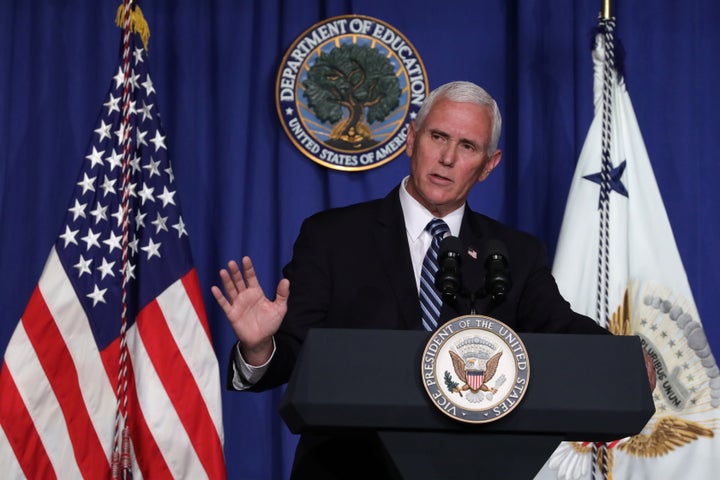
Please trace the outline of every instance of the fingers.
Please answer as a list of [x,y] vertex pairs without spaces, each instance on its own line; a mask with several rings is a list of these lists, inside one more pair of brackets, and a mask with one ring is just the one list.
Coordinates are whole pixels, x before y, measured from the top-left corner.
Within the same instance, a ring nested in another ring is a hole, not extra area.
[[225,312],[226,316],[227,316],[231,307],[230,303],[228,301],[222,293],[220,289],[216,286],[212,286],[211,291],[221,309]]
[[286,279],[282,279],[279,283],[276,290],[276,294],[275,303],[281,306],[286,308],[287,303],[289,295],[290,286],[290,282]]
[[[250,257],[246,256],[241,259],[242,269],[235,260],[228,261],[228,269],[220,269],[219,274],[225,294],[223,297],[221,290],[214,286],[213,293],[220,306],[223,306],[220,299],[229,307],[233,304],[235,299],[244,291],[248,289],[261,289],[255,270]],[[280,303],[286,304],[289,291],[289,282],[286,280],[278,285],[278,293],[281,298]]]
[[231,277],[231,273],[224,269],[221,269],[219,273],[224,291],[231,300],[238,295],[238,288],[236,287],[236,283]]
[[[259,287],[259,283],[250,257],[246,256],[242,258],[242,263],[244,276],[247,287]],[[245,284],[242,285],[245,286]]]
[[245,281],[242,273],[236,261],[232,260],[228,262],[228,268],[220,270],[219,274],[221,278],[222,284],[230,303],[240,292],[246,288]]
[[245,287],[245,282],[243,278],[241,270],[236,261],[232,260],[228,262],[228,266],[229,278],[232,282],[234,287],[237,291],[242,291]]

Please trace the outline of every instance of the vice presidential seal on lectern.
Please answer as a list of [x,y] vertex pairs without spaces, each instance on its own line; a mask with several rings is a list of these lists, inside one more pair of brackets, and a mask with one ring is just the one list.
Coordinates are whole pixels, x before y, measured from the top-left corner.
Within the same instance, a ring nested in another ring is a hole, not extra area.
[[478,315],[466,315],[454,319],[441,326],[435,331],[425,347],[422,357],[422,380],[430,399],[443,413],[462,422],[473,423],[485,423],[494,421],[506,415],[517,407],[526,392],[530,373],[530,364],[524,344],[516,333],[504,323],[490,317]]

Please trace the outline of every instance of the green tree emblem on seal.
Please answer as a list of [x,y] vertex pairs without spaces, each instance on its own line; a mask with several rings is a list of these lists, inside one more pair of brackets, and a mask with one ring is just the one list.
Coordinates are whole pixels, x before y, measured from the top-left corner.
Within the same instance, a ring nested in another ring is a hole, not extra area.
[[401,93],[397,76],[389,59],[381,53],[367,45],[346,44],[317,57],[303,84],[308,105],[319,120],[334,125],[327,144],[333,147],[343,149],[364,149],[377,144],[368,125],[385,119],[398,106]]

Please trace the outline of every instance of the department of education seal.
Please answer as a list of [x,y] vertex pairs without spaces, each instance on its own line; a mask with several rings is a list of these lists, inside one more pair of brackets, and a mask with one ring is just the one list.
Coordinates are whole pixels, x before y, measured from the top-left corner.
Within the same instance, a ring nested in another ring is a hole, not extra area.
[[386,23],[370,17],[358,15],[347,15],[329,18],[310,27],[297,38],[285,54],[278,72],[276,86],[276,105],[283,128],[294,145],[306,156],[317,163],[332,169],[348,171],[360,171],[380,166],[395,158],[404,150],[409,122],[414,119],[427,94],[428,84],[425,68],[414,47],[404,35]]
[[505,324],[490,317],[478,315],[466,315],[454,319],[439,327],[428,342],[422,356],[422,381],[431,400],[440,411],[454,419],[468,423],[486,423],[494,421],[506,415],[519,405],[527,389],[530,371],[529,359],[524,345],[516,333]]

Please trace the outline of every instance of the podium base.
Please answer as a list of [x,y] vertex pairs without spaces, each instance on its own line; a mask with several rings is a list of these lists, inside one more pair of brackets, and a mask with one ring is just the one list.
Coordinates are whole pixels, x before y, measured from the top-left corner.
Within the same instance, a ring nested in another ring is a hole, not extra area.
[[395,477],[399,479],[479,478],[488,479],[533,479],[559,444],[564,439],[556,435],[528,435],[493,433],[482,435],[469,435],[464,433],[392,431],[380,431],[378,435],[387,452],[392,464]]

